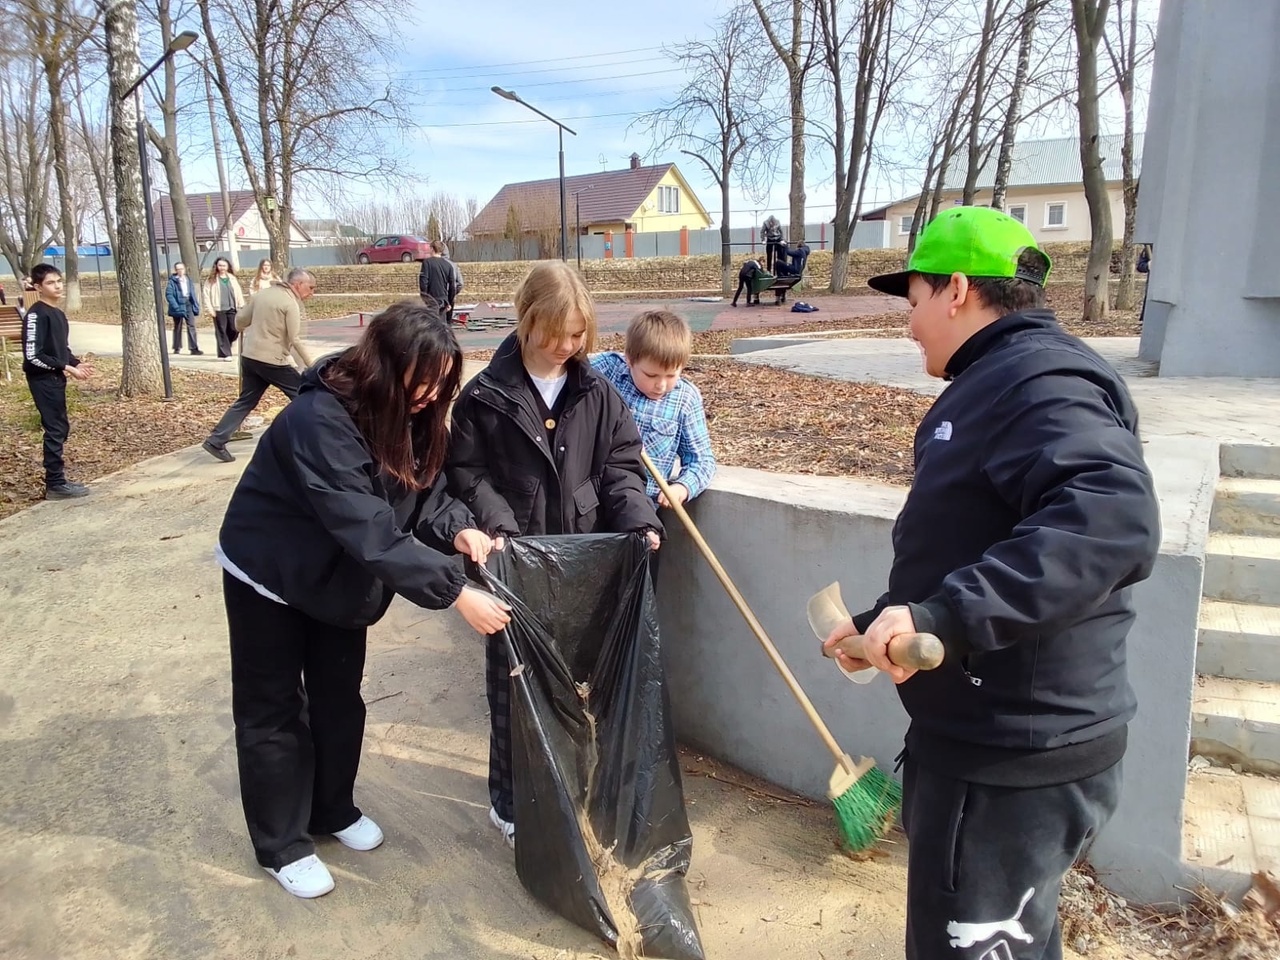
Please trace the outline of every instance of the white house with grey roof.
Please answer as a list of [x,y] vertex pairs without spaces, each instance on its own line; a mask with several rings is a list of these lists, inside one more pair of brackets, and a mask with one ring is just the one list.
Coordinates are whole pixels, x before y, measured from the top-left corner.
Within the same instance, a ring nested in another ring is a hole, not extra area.
[[[1026,224],[1039,242],[1089,241],[1091,224],[1085,196],[1077,137],[1020,142],[1015,145],[1005,203],[1005,211]],[[867,221],[887,221],[888,246],[906,248],[919,193],[868,212],[861,219]],[[1111,200],[1113,228],[1118,237],[1123,223],[1121,160],[1121,136],[1115,135],[1101,137],[1101,152]],[[940,207],[961,203],[965,172],[963,160],[954,161],[945,181]],[[980,172],[974,203],[981,205],[990,203],[996,163],[994,152]],[[1135,135],[1135,174],[1141,171],[1143,135]]]

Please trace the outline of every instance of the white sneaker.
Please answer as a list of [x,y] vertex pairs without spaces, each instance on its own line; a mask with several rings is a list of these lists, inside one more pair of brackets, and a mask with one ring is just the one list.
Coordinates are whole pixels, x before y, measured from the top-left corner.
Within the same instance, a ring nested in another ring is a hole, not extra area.
[[332,835],[346,846],[357,851],[367,851],[375,849],[383,843],[384,839],[383,833],[377,824],[369,817],[361,815],[359,819],[348,827]]
[[504,839],[509,847],[515,849],[515,827],[514,823],[503,820],[497,813],[495,808],[490,808],[489,819],[491,824],[502,833]]
[[302,899],[312,899],[325,895],[334,889],[334,880],[328,869],[318,857],[313,854],[288,864],[278,869],[264,868],[291,894]]

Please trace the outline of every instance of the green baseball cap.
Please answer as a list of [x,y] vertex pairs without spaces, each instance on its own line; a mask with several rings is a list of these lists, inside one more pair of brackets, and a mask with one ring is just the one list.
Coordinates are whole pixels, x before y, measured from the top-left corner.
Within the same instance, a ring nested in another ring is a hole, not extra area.
[[869,286],[878,291],[898,297],[907,297],[909,277],[913,272],[949,276],[959,272],[971,278],[1017,278],[1043,286],[1050,271],[1050,261],[1025,225],[1004,213],[987,207],[961,206],[944,211],[929,223],[921,233],[904,271],[872,277],[868,281]]

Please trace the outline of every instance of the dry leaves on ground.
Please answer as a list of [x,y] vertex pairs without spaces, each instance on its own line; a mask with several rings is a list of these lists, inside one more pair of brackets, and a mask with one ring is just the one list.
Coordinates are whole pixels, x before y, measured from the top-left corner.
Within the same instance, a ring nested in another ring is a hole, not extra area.
[[[65,451],[68,477],[78,482],[93,480],[153,456],[172,452],[202,441],[237,394],[238,380],[226,376],[172,370],[175,399],[169,403],[157,398],[121,399],[117,394],[121,370],[120,359],[95,358],[96,375],[92,381],[68,384],[68,402],[71,431]],[[42,434],[39,418],[21,373],[10,382],[0,381],[0,519],[39,501],[43,497]]]
[[913,466],[912,445],[916,426],[933,401],[911,391],[868,384],[837,381],[723,359],[699,357],[685,371],[703,394],[715,454],[721,464],[789,473],[860,477],[909,484]]

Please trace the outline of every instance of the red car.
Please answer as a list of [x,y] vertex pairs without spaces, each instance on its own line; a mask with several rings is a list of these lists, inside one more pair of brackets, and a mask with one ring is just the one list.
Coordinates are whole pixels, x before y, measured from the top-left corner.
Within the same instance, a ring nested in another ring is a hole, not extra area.
[[357,255],[357,261],[361,264],[395,262],[412,262],[426,259],[430,241],[416,235],[391,235],[381,237],[372,244],[361,249]]

